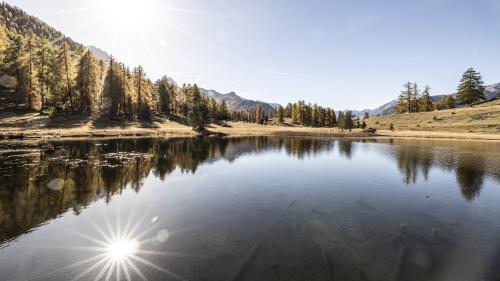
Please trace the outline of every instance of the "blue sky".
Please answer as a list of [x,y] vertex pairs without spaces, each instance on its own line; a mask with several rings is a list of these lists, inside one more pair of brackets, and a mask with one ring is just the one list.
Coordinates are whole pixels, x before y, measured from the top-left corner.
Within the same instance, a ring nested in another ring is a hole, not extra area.
[[126,0],[8,0],[13,4],[40,18],[79,42],[99,47],[131,66],[142,64],[151,78],[155,79],[164,73],[181,83],[196,83],[204,87],[224,92],[234,91],[243,97],[285,104],[300,99],[340,109],[359,109],[376,107],[396,97],[406,81],[416,81],[422,88],[429,83],[433,94],[446,94],[454,91],[462,73],[471,66],[482,73],[486,84],[500,83],[500,0],[463,0],[375,1],[353,0],[349,1],[235,0],[187,0],[179,1],[145,0],[140,1]]

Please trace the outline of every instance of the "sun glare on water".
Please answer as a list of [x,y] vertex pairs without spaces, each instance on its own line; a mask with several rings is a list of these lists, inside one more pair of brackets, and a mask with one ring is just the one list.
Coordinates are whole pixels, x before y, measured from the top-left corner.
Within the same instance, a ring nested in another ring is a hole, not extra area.
[[109,258],[113,259],[114,260],[123,260],[131,256],[138,250],[139,246],[138,242],[134,240],[127,240],[125,239],[121,240],[113,241],[109,246],[107,250]]

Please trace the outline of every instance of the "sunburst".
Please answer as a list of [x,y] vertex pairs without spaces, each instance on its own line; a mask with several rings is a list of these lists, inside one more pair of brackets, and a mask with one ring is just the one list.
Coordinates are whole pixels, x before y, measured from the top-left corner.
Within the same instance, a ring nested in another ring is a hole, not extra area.
[[97,231],[98,235],[91,235],[73,230],[65,227],[60,227],[65,231],[78,236],[86,241],[86,245],[72,245],[49,247],[53,249],[72,250],[83,252],[90,252],[94,255],[53,271],[42,274],[30,280],[34,280],[48,276],[55,276],[59,273],[76,268],[86,268],[77,274],[69,281],[86,280],[90,277],[94,281],[103,280],[145,280],[149,280],[141,269],[149,267],[164,274],[174,280],[187,280],[186,278],[150,260],[150,256],[162,256],[192,258],[210,258],[206,256],[168,251],[154,251],[145,249],[147,245],[153,242],[166,243],[172,235],[181,232],[180,230],[172,232],[158,226],[162,224],[156,215],[151,220],[146,220],[148,211],[137,220],[135,220],[132,212],[123,226],[120,220],[120,211],[118,208],[114,228],[106,213],[103,209],[104,227],[100,226],[92,220],[87,220],[92,229]]

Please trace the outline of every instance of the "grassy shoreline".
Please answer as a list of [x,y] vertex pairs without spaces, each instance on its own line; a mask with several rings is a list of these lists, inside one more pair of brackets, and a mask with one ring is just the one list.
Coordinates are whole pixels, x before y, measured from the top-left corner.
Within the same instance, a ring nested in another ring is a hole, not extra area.
[[[369,127],[377,129],[377,134],[365,132],[359,129],[343,132],[336,128],[313,128],[292,125],[288,122],[282,125],[262,125],[253,123],[235,122],[227,122],[224,126],[212,124],[207,128],[211,133],[227,136],[295,136],[348,138],[384,137],[397,138],[420,138],[500,141],[500,99],[480,105],[468,108],[406,114],[396,114],[370,118],[366,120]],[[98,119],[90,119],[80,116],[68,116],[57,118],[51,118],[47,115],[36,113],[17,114],[4,112],[0,114],[0,139],[44,139],[142,137],[192,137],[200,134],[187,125],[167,120],[159,120],[155,122],[143,123],[136,121],[114,121],[106,118]],[[390,123],[394,124],[395,131],[388,130]]]
[[[190,127],[176,122],[167,121],[144,124],[136,122],[123,123],[114,121],[99,122],[67,120],[51,124],[48,117],[34,114],[19,116],[0,116],[0,140],[18,139],[35,140],[60,139],[116,138],[143,137],[192,137],[200,135]],[[477,133],[467,132],[431,131],[403,130],[399,131],[379,130],[376,134],[365,132],[359,129],[355,129],[351,132],[341,131],[336,128],[315,128],[287,125],[279,126],[237,122],[228,122],[226,126],[210,125],[207,129],[211,132],[229,137],[248,136],[295,136],[345,138],[371,138],[376,137],[387,138],[422,138],[445,139],[477,140],[500,141],[500,133]]]

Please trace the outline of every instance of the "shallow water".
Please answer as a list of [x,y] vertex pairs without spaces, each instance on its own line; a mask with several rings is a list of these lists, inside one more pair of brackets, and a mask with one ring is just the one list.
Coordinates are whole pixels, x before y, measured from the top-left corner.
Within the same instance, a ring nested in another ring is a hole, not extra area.
[[500,144],[488,142],[417,140],[336,140],[301,138],[275,138],[256,137],[221,139],[142,139],[44,142],[37,144],[0,143],[0,280],[315,280],[500,280]]

